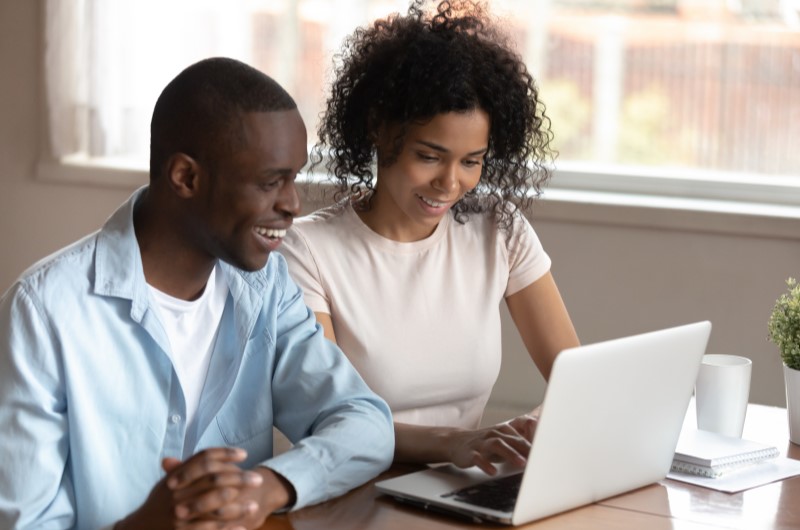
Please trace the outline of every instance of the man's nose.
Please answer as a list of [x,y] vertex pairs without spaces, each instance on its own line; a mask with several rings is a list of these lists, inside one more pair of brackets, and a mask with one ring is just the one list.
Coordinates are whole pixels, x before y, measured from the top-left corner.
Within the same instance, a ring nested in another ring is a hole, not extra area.
[[301,204],[295,181],[292,179],[286,182],[281,188],[278,198],[276,202],[275,208],[283,213],[292,217],[296,217],[300,214]]

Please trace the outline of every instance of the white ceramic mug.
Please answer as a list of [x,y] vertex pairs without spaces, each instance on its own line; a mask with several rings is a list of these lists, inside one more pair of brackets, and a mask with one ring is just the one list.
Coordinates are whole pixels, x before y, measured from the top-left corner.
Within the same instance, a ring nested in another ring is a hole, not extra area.
[[703,357],[696,382],[695,389],[697,420],[697,428],[735,437],[741,437],[748,403],[752,368],[752,361],[745,357],[720,354],[708,354]]

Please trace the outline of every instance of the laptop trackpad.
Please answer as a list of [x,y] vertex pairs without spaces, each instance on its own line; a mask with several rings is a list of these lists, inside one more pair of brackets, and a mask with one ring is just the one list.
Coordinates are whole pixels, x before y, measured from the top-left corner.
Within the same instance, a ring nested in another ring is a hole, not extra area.
[[499,473],[494,476],[489,476],[477,467],[462,469],[450,464],[429,467],[431,468],[382,481],[377,484],[379,490],[385,493],[408,495],[415,497],[432,498],[439,497],[478,483],[521,472],[518,468],[507,465],[499,465]]

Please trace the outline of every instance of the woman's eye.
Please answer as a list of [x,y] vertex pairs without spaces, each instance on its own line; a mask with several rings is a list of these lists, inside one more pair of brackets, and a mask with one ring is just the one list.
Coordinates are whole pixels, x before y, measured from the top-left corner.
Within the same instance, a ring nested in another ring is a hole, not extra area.
[[417,153],[418,157],[422,160],[426,162],[433,162],[437,161],[437,157],[429,155],[422,153]]
[[464,165],[471,168],[474,167],[479,166],[481,165],[481,161],[477,160],[465,160]]

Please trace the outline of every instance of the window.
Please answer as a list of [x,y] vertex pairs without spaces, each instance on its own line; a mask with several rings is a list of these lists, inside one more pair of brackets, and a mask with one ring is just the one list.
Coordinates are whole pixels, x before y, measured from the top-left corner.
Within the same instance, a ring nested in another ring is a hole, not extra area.
[[[506,24],[539,84],[552,124],[558,153],[556,187],[660,193],[729,199],[742,198],[800,206],[800,60],[800,0],[493,0],[491,8]],[[224,3],[211,0],[143,0],[128,2],[47,0],[47,87],[52,157],[61,162],[147,169],[150,112],[159,91],[181,68],[206,56],[227,55],[246,61],[275,77],[296,99],[312,136],[322,106],[333,53],[353,28],[388,13],[407,10],[406,0],[232,0]]]

